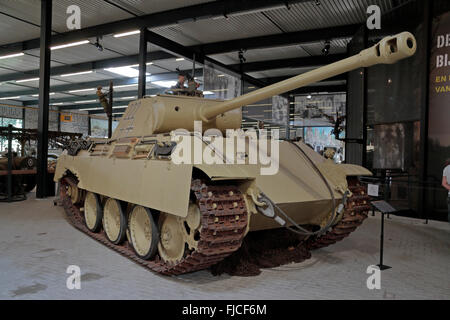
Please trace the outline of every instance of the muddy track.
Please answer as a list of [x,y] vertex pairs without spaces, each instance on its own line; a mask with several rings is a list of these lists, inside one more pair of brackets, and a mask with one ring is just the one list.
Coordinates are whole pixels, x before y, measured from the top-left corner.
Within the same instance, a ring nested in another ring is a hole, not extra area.
[[176,275],[195,271],[207,268],[217,263],[241,247],[247,226],[248,218],[244,199],[236,186],[218,185],[209,185],[199,180],[194,180],[191,185],[191,190],[201,213],[201,220],[200,239],[196,250],[186,255],[182,260],[175,264],[166,264],[158,255],[152,260],[143,260],[136,255],[130,243],[126,240],[121,245],[115,245],[108,240],[103,229],[98,233],[93,233],[86,227],[83,214],[80,209],[82,205],[73,204],[70,197],[67,193],[67,185],[77,185],[75,178],[67,177],[61,181],[60,188],[61,201],[69,221],[74,227],[101,243],[139,264],[156,272],[168,275]]
[[367,194],[367,188],[359,183],[359,180],[355,177],[348,177],[348,189],[352,192],[352,196],[348,199],[346,208],[342,218],[338,223],[331,228],[328,232],[321,236],[316,237],[312,237],[305,241],[304,243],[309,250],[319,249],[335,243],[344,239],[359,226],[360,226],[367,217],[370,209],[370,198]]

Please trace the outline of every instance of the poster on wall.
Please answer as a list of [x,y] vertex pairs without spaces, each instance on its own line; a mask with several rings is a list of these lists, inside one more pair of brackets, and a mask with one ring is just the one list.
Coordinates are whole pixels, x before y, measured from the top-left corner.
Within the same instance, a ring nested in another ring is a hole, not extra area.
[[272,99],[272,122],[278,124],[282,125],[286,125],[288,118],[288,111],[289,101],[287,98],[280,96],[273,96]]
[[23,109],[20,107],[2,106],[0,103],[0,117],[8,118],[21,119],[22,119],[23,113]]
[[432,44],[430,58],[430,80],[429,103],[429,126],[428,133],[429,145],[428,174],[440,180],[442,173],[443,165],[446,159],[450,158],[450,55],[450,12],[446,13],[434,18],[432,30]]
[[225,100],[232,99],[240,95],[241,91],[241,81],[237,75],[231,75],[222,71],[222,70],[215,65],[209,62],[205,62],[204,69],[204,83],[203,87],[205,98],[216,99],[220,99]]
[[405,144],[406,140],[405,127],[405,123],[395,123],[397,124],[377,125],[374,126],[374,143],[373,166],[376,169],[405,169],[405,155],[406,149]]
[[300,126],[327,126],[335,120],[337,116],[345,116],[346,94],[342,93],[338,93],[334,94],[307,95],[295,96],[295,125]]

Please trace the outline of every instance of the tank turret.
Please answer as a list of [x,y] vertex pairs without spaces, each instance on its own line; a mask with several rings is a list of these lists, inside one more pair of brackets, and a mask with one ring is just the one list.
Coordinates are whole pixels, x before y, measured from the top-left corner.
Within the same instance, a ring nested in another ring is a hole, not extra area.
[[[392,64],[402,59],[412,56],[416,50],[416,39],[410,32],[404,32],[393,36],[385,37],[375,45],[362,51],[358,54],[342,60],[248,93],[227,101],[212,100],[193,97],[162,95],[151,98],[143,98],[130,103],[129,107],[118,127],[116,137],[124,137],[124,131],[135,136],[169,132],[181,128],[192,132],[194,128],[194,121],[202,121],[204,130],[211,128],[216,128],[220,130],[240,128],[242,117],[240,112],[229,112],[250,104],[341,74],[360,68],[372,66],[378,64]],[[139,130],[136,122],[136,118],[147,119],[147,124],[142,123]],[[130,132],[131,121],[127,121],[127,118],[136,124]],[[140,108],[144,105],[150,108]],[[139,108],[148,110],[135,110]],[[139,131],[134,133],[134,128]]]

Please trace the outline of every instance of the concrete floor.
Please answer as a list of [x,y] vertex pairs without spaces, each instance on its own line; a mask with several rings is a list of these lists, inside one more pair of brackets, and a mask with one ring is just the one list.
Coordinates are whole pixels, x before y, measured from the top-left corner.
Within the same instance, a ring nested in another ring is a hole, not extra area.
[[[379,241],[379,216],[369,218],[352,236],[333,246],[313,252],[313,257],[305,262],[264,270],[260,276],[246,278],[225,276],[214,277],[207,270],[176,277],[166,277],[152,273],[105,247],[71,227],[65,220],[62,207],[53,207],[52,199],[38,200],[32,194],[27,201],[9,204],[0,202],[0,299],[450,299],[450,223],[432,222],[425,226],[422,221],[394,217],[386,222],[385,263],[394,268],[382,272],[381,289],[369,290],[365,284],[369,276],[366,272],[368,266],[378,263]],[[66,286],[68,265],[79,265],[82,274],[80,290],[69,290]]]

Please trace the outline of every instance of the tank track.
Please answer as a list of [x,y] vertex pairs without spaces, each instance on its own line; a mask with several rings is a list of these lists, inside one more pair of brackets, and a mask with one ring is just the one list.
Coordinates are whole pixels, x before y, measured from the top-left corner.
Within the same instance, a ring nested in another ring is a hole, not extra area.
[[66,177],[61,180],[60,187],[60,193],[61,201],[67,215],[68,221],[76,228],[99,242],[152,271],[166,275],[178,275],[208,268],[222,260],[238,249],[241,245],[246,232],[248,220],[245,200],[237,187],[232,185],[209,185],[200,180],[192,180],[191,189],[201,213],[201,220],[200,239],[196,250],[186,255],[182,260],[175,264],[167,264],[157,255],[154,260],[143,260],[136,255],[130,243],[126,240],[121,245],[115,245],[108,240],[103,230],[98,233],[93,233],[85,226],[83,213],[79,210],[83,205],[72,204],[71,198],[66,194],[66,185],[71,184],[77,184],[76,180],[70,177]]
[[352,192],[352,196],[348,198],[347,205],[343,215],[342,219],[327,232],[323,235],[309,238],[304,242],[308,250],[313,250],[325,247],[333,244],[344,239],[358,227],[367,218],[370,208],[370,198],[367,194],[367,188],[359,183],[359,180],[355,177],[350,177],[347,181],[349,190]]

